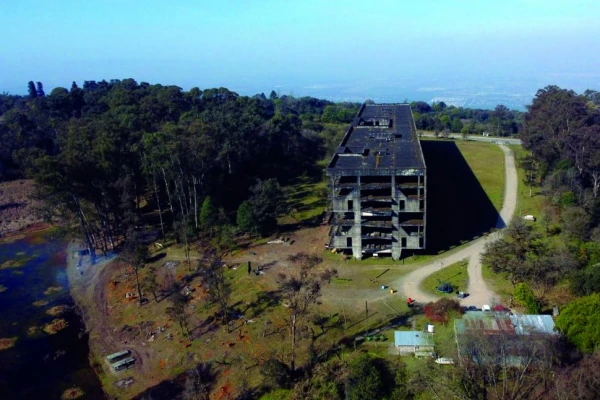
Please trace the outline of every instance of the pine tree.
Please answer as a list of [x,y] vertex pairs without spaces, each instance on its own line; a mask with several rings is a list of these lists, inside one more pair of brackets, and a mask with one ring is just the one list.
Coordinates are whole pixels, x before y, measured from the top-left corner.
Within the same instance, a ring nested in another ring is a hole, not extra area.
[[37,97],[44,97],[45,95],[44,88],[43,90],[43,85],[42,83],[38,81],[37,84]]
[[29,98],[34,99],[32,98],[37,98],[37,93],[35,85],[33,81],[29,81],[28,84],[28,92]]

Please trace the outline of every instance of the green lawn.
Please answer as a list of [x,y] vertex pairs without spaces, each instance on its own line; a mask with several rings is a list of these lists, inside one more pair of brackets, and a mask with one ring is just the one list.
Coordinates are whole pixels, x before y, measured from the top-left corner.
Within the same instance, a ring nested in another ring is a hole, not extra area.
[[537,218],[539,218],[545,198],[542,194],[539,187],[534,187],[532,192],[533,196],[529,197],[529,187],[524,184],[525,171],[519,166],[519,160],[530,153],[519,145],[509,145],[509,146],[515,155],[517,165],[518,183],[518,202],[516,212],[515,210],[516,215],[533,215]]
[[[421,283],[421,288],[425,291],[437,295],[455,297],[455,292],[459,290],[465,290],[468,285],[468,275],[467,270],[468,262],[466,259],[465,261],[454,263],[430,275]],[[439,293],[436,289],[440,282],[446,282],[450,283],[454,291],[453,293],[447,294]]]
[[290,211],[288,215],[283,216],[278,219],[278,224],[286,224],[302,222],[311,219],[320,215],[327,209],[326,183],[325,179],[314,183],[305,177],[302,177],[299,183],[284,187]]
[[498,299],[508,304],[509,297],[513,294],[513,286],[504,274],[494,273],[491,268],[485,265],[482,265],[482,275],[486,283],[490,289],[502,297]]
[[496,209],[496,210],[501,211],[505,187],[504,156],[502,150],[496,145],[488,143],[471,141],[456,141],[456,144],[490,200]]

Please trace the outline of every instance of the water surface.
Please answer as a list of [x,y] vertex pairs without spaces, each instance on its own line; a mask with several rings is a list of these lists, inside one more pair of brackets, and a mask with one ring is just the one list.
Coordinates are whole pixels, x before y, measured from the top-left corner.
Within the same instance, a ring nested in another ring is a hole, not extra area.
[[[0,351],[0,399],[58,399],[65,390],[74,386],[81,388],[85,392],[84,399],[104,399],[100,383],[88,361],[89,348],[87,335],[82,321],[73,306],[73,300],[69,293],[69,286],[66,273],[65,242],[54,240],[41,240],[39,234],[9,243],[0,243],[0,274],[0,285],[6,287],[5,291],[0,293],[0,338],[18,337],[16,344],[12,349]],[[56,318],[62,318],[67,321],[68,327],[54,335],[45,334],[41,328]],[[71,308],[59,317],[49,316],[46,311],[56,305],[65,305]],[[36,306],[34,302],[47,301],[48,305]],[[31,334],[31,327],[40,327],[37,333]],[[7,262],[17,266],[7,268]]]

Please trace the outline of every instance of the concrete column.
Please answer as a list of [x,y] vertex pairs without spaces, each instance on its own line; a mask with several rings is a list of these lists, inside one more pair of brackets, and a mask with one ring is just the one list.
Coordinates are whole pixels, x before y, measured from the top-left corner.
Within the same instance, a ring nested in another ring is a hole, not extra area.
[[427,174],[426,170],[423,170],[423,183],[424,187],[423,194],[424,205],[423,218],[424,224],[422,229],[423,239],[423,248],[426,248],[426,243],[427,221],[426,217],[427,213]]
[[354,258],[358,260],[362,260],[362,240],[361,236],[362,232],[361,221],[362,221],[361,214],[361,204],[360,200],[361,194],[360,186],[361,184],[359,175],[357,178],[357,185],[353,193],[354,222],[354,226],[352,229],[352,250]]
[[392,197],[392,260],[400,260],[402,248],[401,250],[400,232],[402,232],[399,228],[399,200],[400,202],[399,193],[400,191],[397,189],[396,184],[395,175],[392,175],[391,179],[392,183],[391,195]]

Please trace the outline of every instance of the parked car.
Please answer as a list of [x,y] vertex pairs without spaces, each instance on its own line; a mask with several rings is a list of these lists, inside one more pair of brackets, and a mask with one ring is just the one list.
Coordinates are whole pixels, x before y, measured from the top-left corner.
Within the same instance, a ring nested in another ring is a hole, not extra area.
[[438,358],[434,361],[438,364],[445,365],[452,365],[454,364],[454,360],[452,358],[444,357],[439,357],[441,358]]

